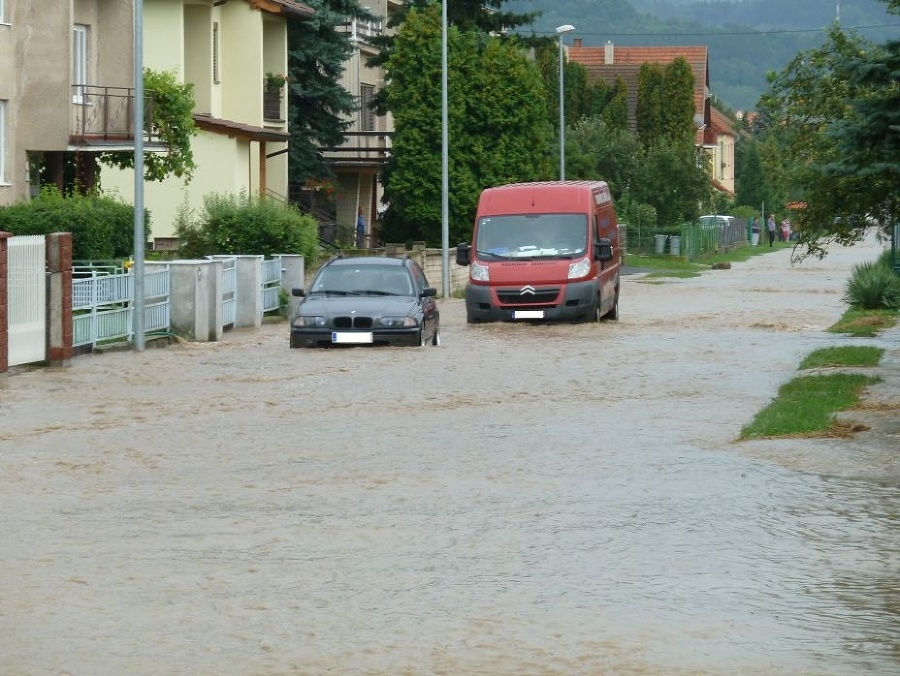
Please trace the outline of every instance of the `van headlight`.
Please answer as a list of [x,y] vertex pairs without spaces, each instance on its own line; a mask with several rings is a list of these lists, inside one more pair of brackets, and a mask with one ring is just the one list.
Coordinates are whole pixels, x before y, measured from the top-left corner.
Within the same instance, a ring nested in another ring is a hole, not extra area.
[[489,268],[477,262],[472,262],[470,270],[470,275],[472,280],[485,282],[489,281]]
[[575,262],[569,264],[568,279],[575,279],[587,276],[589,274],[591,267],[591,261],[587,256]]

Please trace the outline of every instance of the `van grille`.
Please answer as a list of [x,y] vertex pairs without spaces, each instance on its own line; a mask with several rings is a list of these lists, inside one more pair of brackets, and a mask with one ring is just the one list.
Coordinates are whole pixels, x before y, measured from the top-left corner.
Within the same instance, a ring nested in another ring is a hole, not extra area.
[[533,294],[529,292],[523,293],[520,288],[499,290],[497,292],[498,301],[504,305],[534,305],[538,304],[551,305],[555,303],[559,295],[560,289],[557,287],[535,289]]

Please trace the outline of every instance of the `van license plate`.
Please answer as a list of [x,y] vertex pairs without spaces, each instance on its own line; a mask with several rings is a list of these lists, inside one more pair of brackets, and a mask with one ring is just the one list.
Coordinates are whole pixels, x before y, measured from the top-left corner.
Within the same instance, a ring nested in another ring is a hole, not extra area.
[[373,332],[367,332],[353,333],[347,332],[332,332],[332,343],[349,344],[369,344],[373,343]]
[[513,319],[544,319],[544,310],[517,310],[513,312]]

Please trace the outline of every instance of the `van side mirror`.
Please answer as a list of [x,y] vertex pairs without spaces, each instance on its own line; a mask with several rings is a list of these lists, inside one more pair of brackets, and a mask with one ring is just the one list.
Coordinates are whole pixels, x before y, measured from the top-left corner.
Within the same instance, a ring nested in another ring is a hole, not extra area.
[[293,287],[295,288],[292,288],[291,295],[294,297],[305,297],[305,290],[302,288]]
[[595,257],[598,261],[605,262],[613,259],[613,249],[611,240],[607,238],[601,238],[595,241]]
[[471,246],[466,241],[457,245],[456,256],[456,264],[463,266],[468,266],[470,263]]

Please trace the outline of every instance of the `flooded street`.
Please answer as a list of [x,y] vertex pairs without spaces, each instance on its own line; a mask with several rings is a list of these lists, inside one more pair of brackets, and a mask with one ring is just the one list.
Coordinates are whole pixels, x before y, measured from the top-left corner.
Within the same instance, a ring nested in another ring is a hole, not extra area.
[[22,674],[895,674],[900,672],[900,474],[894,454],[878,448],[858,466],[845,454],[825,471],[812,450],[840,457],[842,440],[734,442],[741,429],[794,374],[801,359],[815,348],[853,340],[823,332],[845,309],[840,299],[852,265],[878,256],[874,241],[791,267],[789,251],[780,251],[691,279],[624,278],[619,322],[575,325],[467,324],[462,300],[441,300],[442,347],[289,350],[287,323],[228,333],[224,342],[77,357],[69,367],[16,372],[0,382],[0,576],[0,674]]

